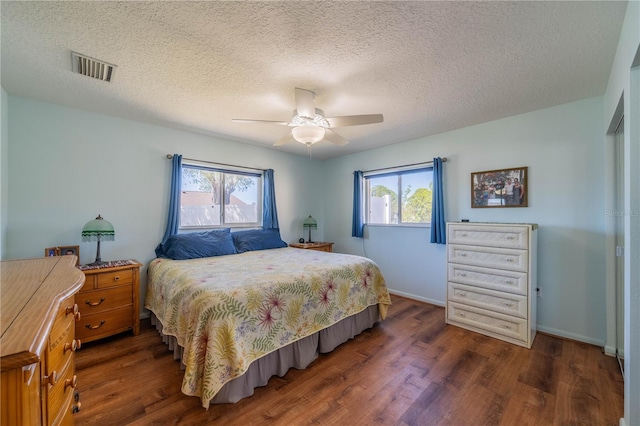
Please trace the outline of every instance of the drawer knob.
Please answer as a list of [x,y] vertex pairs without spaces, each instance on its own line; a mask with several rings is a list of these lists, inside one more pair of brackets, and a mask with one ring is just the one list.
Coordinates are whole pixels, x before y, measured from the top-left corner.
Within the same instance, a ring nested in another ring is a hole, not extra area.
[[459,316],[464,317],[465,317],[464,311],[463,313],[462,311],[459,315]]
[[74,315],[78,313],[79,311],[78,305],[76,304],[72,305],[74,306],[68,306],[65,311],[66,316],[67,315],[72,314]]
[[65,343],[64,349],[64,353],[65,353],[70,350],[70,351],[74,352],[79,349],[80,349],[81,345],[81,343],[80,339],[76,339],[69,343],[70,342]]
[[468,255],[465,253],[460,253],[461,258],[462,257],[466,257]]
[[78,403],[74,404],[72,411],[72,413],[76,413],[80,411],[81,405],[81,403],[80,402],[76,402]]
[[64,391],[66,391],[66,389],[70,387],[73,389],[77,386],[77,376],[75,375],[71,378],[73,379],[66,379],[64,385]]
[[506,258],[506,261],[508,262],[512,262],[515,261],[511,258]]
[[460,292],[459,295],[460,297],[464,297],[467,295],[463,292]]
[[507,307],[512,307],[512,304],[507,302],[508,303],[503,304]]
[[43,377],[43,382],[52,386],[54,386],[57,382],[58,378],[57,377],[57,372],[54,370],[50,375],[46,376]]
[[510,240],[514,240],[516,238],[513,236],[507,236],[506,239]]
[[505,327],[503,328],[507,329],[511,329],[512,327],[509,325],[507,324],[503,326]]
[[460,276],[465,277],[468,275],[465,273],[460,273]]
[[466,237],[469,236],[465,233],[461,233],[460,236],[462,237]]
[[101,303],[105,301],[105,298],[100,298],[100,300],[96,302],[91,302],[90,300],[86,300],[85,303],[86,304],[89,306],[97,306],[101,304]]
[[86,327],[88,329],[97,329],[104,325],[105,321],[106,320],[101,320],[99,325],[93,326],[90,324],[86,324],[85,328]]
[[513,281],[509,280],[506,280],[506,283],[509,284],[513,284]]
[[119,281],[120,280],[120,276],[114,276],[114,281]]

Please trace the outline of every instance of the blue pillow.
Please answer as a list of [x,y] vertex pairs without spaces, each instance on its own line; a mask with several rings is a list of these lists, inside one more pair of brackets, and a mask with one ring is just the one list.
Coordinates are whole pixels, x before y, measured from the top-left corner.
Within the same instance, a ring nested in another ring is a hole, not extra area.
[[170,237],[162,246],[162,250],[164,257],[176,260],[182,260],[232,254],[237,254],[229,228],[225,228],[202,232],[195,232],[175,235]]
[[287,243],[281,240],[279,229],[253,229],[251,230],[239,231],[231,233],[237,252],[240,253],[251,251],[287,247]]

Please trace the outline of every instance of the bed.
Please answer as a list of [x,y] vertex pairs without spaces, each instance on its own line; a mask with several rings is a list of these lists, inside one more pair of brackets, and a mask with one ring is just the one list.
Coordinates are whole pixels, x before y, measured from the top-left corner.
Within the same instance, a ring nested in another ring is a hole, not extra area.
[[[184,241],[159,247],[162,257],[152,260],[148,269],[148,284],[145,307],[151,311],[152,320],[176,357],[181,360],[184,371],[182,390],[183,394],[200,397],[203,407],[208,408],[211,403],[228,403],[252,395],[255,387],[264,386],[272,375],[283,376],[291,367],[303,369],[316,359],[319,353],[326,353],[383,319],[391,302],[384,279],[375,263],[369,259],[358,256],[290,248],[274,233],[266,238],[269,230],[243,231],[226,235],[226,231],[217,231],[225,236],[207,242],[205,250],[190,250],[184,255],[172,253],[170,247],[184,245]],[[212,231],[198,234],[210,237]],[[216,254],[211,255],[212,245]]]

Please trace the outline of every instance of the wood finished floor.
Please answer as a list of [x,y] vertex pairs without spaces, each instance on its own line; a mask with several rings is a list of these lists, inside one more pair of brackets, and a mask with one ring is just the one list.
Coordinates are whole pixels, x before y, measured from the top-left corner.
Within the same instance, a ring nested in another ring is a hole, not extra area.
[[255,394],[237,403],[211,406],[208,411],[202,408],[198,398],[185,396],[180,392],[182,371],[148,320],[142,322],[140,336],[125,334],[84,345],[77,353],[77,376],[82,408],[75,416],[76,425],[195,425],[210,424],[233,425],[300,425],[305,424],[350,425],[617,425],[623,414],[623,384],[616,360],[603,354],[600,348],[539,333],[531,350],[444,324],[444,308],[394,296],[387,319],[328,354],[322,355],[305,370],[291,370],[283,377],[273,377],[265,387],[256,389]]

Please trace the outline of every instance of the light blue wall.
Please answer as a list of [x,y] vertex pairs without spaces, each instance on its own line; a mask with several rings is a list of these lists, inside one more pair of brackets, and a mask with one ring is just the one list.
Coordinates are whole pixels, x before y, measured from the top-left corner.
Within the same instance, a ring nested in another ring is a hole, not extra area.
[[[100,214],[114,225],[116,232],[115,242],[102,242],[101,253],[103,260],[136,258],[145,265],[155,256],[154,249],[162,237],[166,222],[171,162],[165,158],[167,153],[180,153],[185,157],[265,169],[274,168],[278,210],[282,236],[285,241],[295,241],[303,235],[302,222],[311,212],[318,219],[319,229],[313,234],[323,239],[324,225],[321,200],[317,196],[322,175],[321,162],[260,147],[215,139],[205,136],[69,108],[9,95],[9,136],[8,201],[7,258],[26,258],[43,256],[45,247],[60,245],[79,245],[82,264],[95,260],[96,244],[81,242],[81,229],[85,223]],[[142,292],[143,296],[147,277],[143,272]]]
[[[336,250],[356,254],[366,253],[380,266],[390,288],[397,293],[443,305],[446,291],[446,257],[444,247],[429,243],[429,229],[367,227],[364,241],[351,237],[352,175],[354,170],[366,170],[432,160],[434,156],[447,157],[444,169],[447,220],[456,221],[464,218],[476,222],[523,222],[539,224],[538,283],[543,295],[538,301],[538,328],[551,333],[601,345],[605,337],[605,318],[604,193],[602,156],[604,151],[603,99],[598,97],[478,125],[327,161],[325,165],[325,196],[326,238],[336,243]],[[529,208],[471,209],[470,204],[470,172],[516,167],[528,166]]]

